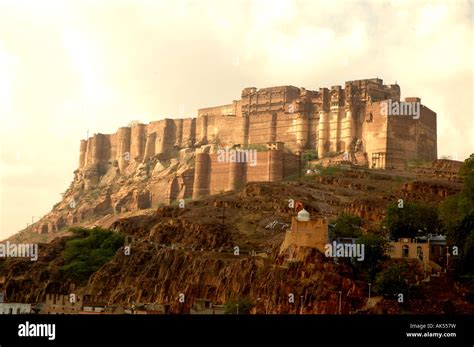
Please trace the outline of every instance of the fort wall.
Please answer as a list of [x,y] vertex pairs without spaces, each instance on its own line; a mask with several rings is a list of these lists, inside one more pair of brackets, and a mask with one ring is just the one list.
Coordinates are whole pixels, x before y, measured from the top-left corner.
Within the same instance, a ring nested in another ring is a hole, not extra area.
[[86,140],[81,140],[80,143],[80,147],[79,164],[79,168],[80,168],[84,167],[86,158],[87,142]]
[[141,161],[143,160],[145,149],[147,136],[146,135],[147,128],[145,124],[137,124],[131,128],[130,156],[131,160]]
[[210,177],[211,159],[208,153],[196,153],[195,162],[195,169],[193,189],[193,199],[210,194]]
[[197,198],[204,195],[215,194],[230,190],[239,189],[248,182],[263,181],[275,182],[283,179],[285,173],[284,166],[284,159],[285,155],[284,151],[283,144],[279,144],[267,151],[256,152],[256,161],[254,166],[251,161],[243,162],[225,162],[219,161],[219,153],[196,153],[193,193],[193,198]]
[[[399,162],[406,161],[404,151],[411,158],[417,157],[433,159],[437,156],[436,139],[436,114],[425,107],[422,108],[422,117],[415,123],[407,119],[394,119],[388,124],[385,117],[379,114],[380,102],[389,98],[400,100],[400,86],[391,84],[385,86],[382,80],[375,78],[345,82],[344,88],[337,86],[312,91],[292,86],[287,86],[264,88],[245,88],[242,92],[240,100],[235,100],[228,104],[199,109],[197,118],[177,119],[165,119],[145,125],[139,124],[131,128],[130,135],[124,133],[123,128],[107,139],[96,135],[80,144],[79,168],[98,162],[117,159],[121,170],[128,165],[120,158],[129,149],[131,159],[141,161],[158,154],[163,155],[173,148],[196,147],[213,142],[223,147],[235,144],[247,145],[261,145],[275,141],[284,142],[287,149],[295,153],[304,150],[317,150],[320,158],[332,152],[352,151],[355,138],[361,140],[370,160],[372,154],[393,151],[393,161]],[[407,138],[414,135],[415,140]]]
[[116,160],[118,161],[118,165],[121,172],[128,166],[131,158],[130,154],[131,138],[131,127],[123,127],[118,129],[117,136],[117,155]]
[[[368,159],[369,167],[382,168],[394,167],[404,168],[408,160],[414,159],[433,160],[437,158],[436,114],[422,105],[420,119],[416,120],[405,117],[388,117],[381,114],[381,102],[389,98],[400,100],[400,87],[396,85],[384,85],[381,79],[347,81],[344,86],[334,86],[313,91],[291,86],[264,88],[244,88],[239,99],[223,105],[199,109],[197,118],[169,119],[119,128],[116,134],[96,134],[86,140],[81,140],[79,152],[79,168],[84,169],[93,165],[117,161],[121,173],[129,166],[131,160],[142,162],[158,154],[160,160],[176,154],[176,149],[185,148],[199,149],[202,145],[213,144],[223,148],[239,144],[244,149],[277,142],[283,142],[286,151],[257,152],[257,166],[218,163],[215,154],[204,153],[196,155],[193,178],[177,178],[175,182],[169,182],[163,186],[171,197],[188,195],[199,196],[239,187],[250,181],[277,181],[298,171],[300,167],[298,152],[306,150],[317,150],[320,158],[333,152],[354,151],[356,139],[359,144],[358,148]],[[412,101],[420,99],[407,98]]]
[[381,107],[379,101],[366,106],[366,111],[365,118],[362,124],[362,139],[364,146],[364,152],[366,152],[370,168],[384,168],[385,164],[383,160],[376,159],[378,153],[383,153],[387,152],[387,124],[388,120],[387,116],[381,114]]

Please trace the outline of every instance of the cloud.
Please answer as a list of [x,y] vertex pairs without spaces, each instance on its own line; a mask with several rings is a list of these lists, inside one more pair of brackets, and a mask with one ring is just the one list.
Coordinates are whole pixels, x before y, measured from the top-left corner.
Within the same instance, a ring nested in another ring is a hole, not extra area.
[[[389,83],[399,82],[403,96],[419,96],[425,104],[438,114],[439,155],[457,155],[466,158],[474,148],[473,126],[473,16],[472,1],[335,1],[295,0],[273,1],[230,0],[136,1],[26,1],[0,2],[0,77],[1,195],[0,238],[15,232],[34,216],[47,211],[68,185],[76,168],[79,139],[96,132],[110,133],[137,117],[146,122],[162,117],[195,116],[197,108],[226,103],[239,97],[242,88],[251,86],[262,87],[290,84],[311,89],[341,84],[348,80],[378,77]],[[23,210],[19,201],[32,201],[27,211]],[[17,152],[22,154],[19,162],[15,160]]]

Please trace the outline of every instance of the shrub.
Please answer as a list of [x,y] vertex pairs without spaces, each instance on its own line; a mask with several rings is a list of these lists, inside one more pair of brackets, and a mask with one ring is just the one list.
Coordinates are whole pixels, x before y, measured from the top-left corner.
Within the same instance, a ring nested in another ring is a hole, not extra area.
[[63,253],[64,263],[62,270],[66,277],[77,281],[82,284],[86,282],[92,273],[96,271],[113,257],[118,249],[123,245],[124,239],[123,235],[104,229],[95,226],[93,229],[81,228],[71,228],[70,230],[73,234],[73,238],[67,241]]
[[414,238],[417,236],[423,236],[417,233],[421,230],[424,234],[431,233],[435,234],[441,230],[441,224],[438,218],[437,209],[425,203],[415,203],[405,202],[403,208],[399,208],[397,203],[392,204],[388,207],[386,215],[383,221],[383,224],[389,232],[392,239],[396,240],[403,237]]
[[363,261],[357,261],[354,263],[356,268],[367,273],[369,281],[374,281],[377,274],[380,270],[380,266],[383,260],[387,258],[386,254],[386,250],[387,242],[383,237],[372,233],[368,233],[362,236],[357,239],[357,244],[364,244],[365,257]]
[[377,275],[375,283],[374,289],[377,293],[382,294],[386,296],[392,296],[400,293],[407,294],[410,288],[408,282],[414,280],[414,273],[411,269],[407,262],[403,262],[399,263],[393,264],[386,269]]
[[350,238],[358,237],[362,235],[361,227],[363,223],[362,218],[346,213],[342,213],[334,220],[330,223],[335,224],[332,230],[335,238],[342,237],[352,237]]

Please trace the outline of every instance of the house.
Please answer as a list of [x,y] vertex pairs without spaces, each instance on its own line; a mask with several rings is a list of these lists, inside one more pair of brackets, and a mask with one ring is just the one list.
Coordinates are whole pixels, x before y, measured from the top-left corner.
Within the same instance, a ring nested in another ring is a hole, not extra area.
[[7,303],[1,302],[0,305],[0,314],[29,314],[32,312],[31,308],[31,304],[21,303]]
[[170,310],[170,304],[145,304],[141,305],[136,305],[136,307],[134,310],[134,314],[169,314]]
[[76,314],[82,311],[83,299],[82,295],[75,295],[75,297],[71,297],[71,295],[53,294],[46,294],[46,300],[41,310],[41,314]]
[[190,310],[190,314],[225,314],[225,309],[224,305],[214,305],[210,300],[206,299],[195,299],[193,303],[192,307]]
[[432,269],[441,270],[441,266],[445,264],[447,251],[446,240],[446,236],[436,235],[428,235],[428,236],[413,238],[401,238],[394,242],[390,242],[387,253],[388,256],[393,259],[415,259],[421,261],[425,267],[425,271],[432,272]]

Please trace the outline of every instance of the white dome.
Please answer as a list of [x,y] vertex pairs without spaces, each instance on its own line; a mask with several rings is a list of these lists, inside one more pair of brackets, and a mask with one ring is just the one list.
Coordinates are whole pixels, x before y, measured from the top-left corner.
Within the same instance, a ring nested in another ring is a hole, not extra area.
[[300,221],[310,221],[310,216],[309,212],[304,209],[303,209],[298,213],[297,218]]

